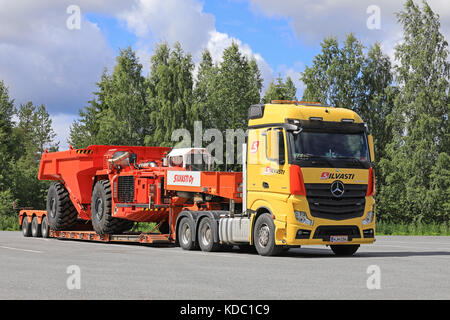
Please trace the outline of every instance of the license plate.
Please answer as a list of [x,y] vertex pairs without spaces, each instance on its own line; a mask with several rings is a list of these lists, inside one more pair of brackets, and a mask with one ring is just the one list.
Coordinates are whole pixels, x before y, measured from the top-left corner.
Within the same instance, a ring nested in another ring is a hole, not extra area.
[[337,235],[333,236],[330,236],[330,241],[331,243],[335,243],[348,242],[348,236],[346,235]]

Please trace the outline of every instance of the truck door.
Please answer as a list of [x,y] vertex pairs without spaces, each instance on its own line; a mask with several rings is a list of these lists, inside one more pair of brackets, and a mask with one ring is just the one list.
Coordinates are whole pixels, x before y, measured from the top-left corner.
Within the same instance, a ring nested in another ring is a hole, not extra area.
[[279,127],[270,128],[254,129],[249,131],[248,156],[248,191],[279,193],[289,193],[289,178],[287,170],[287,159],[285,133],[283,128]]

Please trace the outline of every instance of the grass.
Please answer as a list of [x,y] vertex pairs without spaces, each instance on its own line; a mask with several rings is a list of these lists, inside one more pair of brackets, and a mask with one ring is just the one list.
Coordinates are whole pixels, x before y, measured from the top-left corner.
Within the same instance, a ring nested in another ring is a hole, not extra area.
[[7,231],[16,231],[20,230],[19,221],[19,220],[18,216],[0,216],[0,230]]
[[402,223],[380,222],[376,222],[376,235],[419,235],[434,236],[450,236],[450,224],[446,223]]

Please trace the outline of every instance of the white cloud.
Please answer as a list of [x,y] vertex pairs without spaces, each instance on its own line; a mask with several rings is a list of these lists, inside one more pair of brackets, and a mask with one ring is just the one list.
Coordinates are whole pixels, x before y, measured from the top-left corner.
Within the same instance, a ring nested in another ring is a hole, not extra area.
[[[283,1],[261,0],[250,0],[252,10],[256,13],[269,17],[277,18],[281,17],[288,18],[297,38],[309,44],[316,44],[328,36],[337,36],[341,41],[346,34],[352,32],[365,43],[372,43],[376,41],[382,44],[392,56],[393,48],[401,38],[401,27],[397,22],[396,13],[402,10],[404,1],[380,0],[338,0],[287,0]],[[450,0],[429,0],[430,8],[440,15],[441,31],[450,40]],[[373,5],[378,6],[380,10],[381,26],[380,30],[367,28],[367,21],[372,13],[367,13],[367,8]],[[417,5],[422,6],[422,1],[416,0]]]
[[[79,29],[69,30],[66,25],[66,21],[70,16],[66,11],[70,1],[16,1],[0,0],[0,76],[10,88],[10,94],[19,104],[31,100],[35,104],[45,104],[51,112],[67,112],[74,113],[92,97],[92,92],[104,68],[111,66],[114,60],[114,54],[104,36],[96,25],[83,18]],[[88,1],[81,1],[80,5],[81,11],[88,8]]]

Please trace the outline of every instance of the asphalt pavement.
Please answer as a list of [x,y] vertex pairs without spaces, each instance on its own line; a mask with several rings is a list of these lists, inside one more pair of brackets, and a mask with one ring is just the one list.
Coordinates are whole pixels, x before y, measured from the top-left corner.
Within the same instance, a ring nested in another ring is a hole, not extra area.
[[0,236],[0,299],[208,299],[284,299],[307,300],[326,299],[450,299],[450,237],[426,236],[377,236],[375,244],[362,246],[353,257],[337,257],[326,246],[309,246],[290,250],[277,257],[263,257],[253,253],[242,253],[236,248],[227,252],[206,253],[199,251],[185,251],[178,247],[99,243],[94,242],[35,238],[24,238],[20,232],[1,231]]

